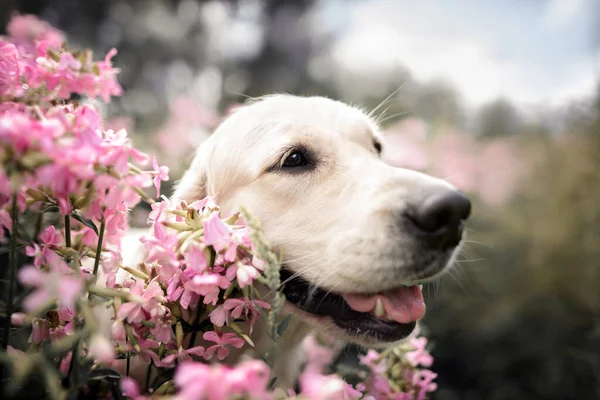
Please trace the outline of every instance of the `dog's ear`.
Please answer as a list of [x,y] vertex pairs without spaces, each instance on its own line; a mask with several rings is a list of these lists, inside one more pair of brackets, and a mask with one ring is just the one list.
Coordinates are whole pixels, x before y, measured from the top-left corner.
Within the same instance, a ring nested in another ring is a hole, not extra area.
[[201,144],[190,166],[176,186],[172,199],[183,200],[189,204],[194,201],[202,199],[210,194],[208,183],[208,168],[213,149],[212,142],[212,135]]

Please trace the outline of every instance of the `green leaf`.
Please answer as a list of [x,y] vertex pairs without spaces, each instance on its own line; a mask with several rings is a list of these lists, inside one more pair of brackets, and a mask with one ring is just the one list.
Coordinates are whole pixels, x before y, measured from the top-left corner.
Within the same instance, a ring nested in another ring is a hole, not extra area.
[[40,210],[41,213],[52,212],[57,212],[60,210],[58,206],[52,205],[50,205]]
[[278,379],[277,376],[275,376],[269,381],[268,388],[269,389],[271,389],[273,387],[277,380]]
[[76,362],[72,371],[73,376],[72,377],[72,381],[75,387],[79,387],[88,381],[90,374],[91,368],[94,362],[92,359],[86,359],[84,360],[80,360],[80,362]]
[[99,368],[89,373],[88,381],[89,380],[119,380],[121,376],[120,375],[119,373],[114,370],[107,368]]
[[277,327],[277,332],[278,336],[281,336],[287,329],[291,320],[292,316],[290,313],[289,315],[285,317]]
[[86,226],[92,229],[98,235],[100,234],[99,233],[98,229],[92,220],[84,218],[79,212],[72,212],[70,215],[76,220],[80,222]]

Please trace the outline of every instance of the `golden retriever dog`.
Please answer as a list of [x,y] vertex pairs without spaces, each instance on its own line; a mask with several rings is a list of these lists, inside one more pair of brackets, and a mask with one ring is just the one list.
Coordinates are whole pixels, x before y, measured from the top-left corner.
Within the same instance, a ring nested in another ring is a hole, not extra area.
[[[376,122],[362,110],[328,98],[272,95],[247,104],[231,114],[199,148],[191,165],[177,186],[173,197],[191,202],[212,194],[224,213],[231,213],[243,206],[260,219],[265,235],[275,250],[284,255],[282,277],[287,302],[284,311],[294,314],[292,325],[282,339],[274,372],[281,387],[293,384],[302,363],[300,343],[311,330],[318,329],[329,335],[366,346],[381,347],[395,343],[409,336],[426,311],[420,284],[439,275],[449,268],[458,252],[463,238],[463,223],[469,217],[471,205],[467,197],[445,181],[414,171],[392,167],[381,160],[382,137]],[[262,352],[268,341],[262,328],[254,329],[257,352]]]

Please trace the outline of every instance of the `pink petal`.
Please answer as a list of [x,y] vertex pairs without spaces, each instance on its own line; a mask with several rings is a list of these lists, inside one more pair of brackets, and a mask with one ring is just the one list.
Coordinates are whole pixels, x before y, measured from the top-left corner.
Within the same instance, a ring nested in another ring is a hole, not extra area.
[[222,359],[226,358],[230,351],[225,347],[220,347],[217,351],[217,355],[219,360],[224,360]]
[[45,282],[47,278],[46,274],[41,271],[37,268],[33,266],[26,266],[21,269],[18,276],[21,283],[28,286],[40,286]]
[[218,212],[213,212],[204,222],[204,242],[208,245],[213,246],[217,252],[224,250],[231,242],[231,228],[220,219]]
[[203,355],[203,358],[206,360],[210,360],[213,356],[215,352],[220,346],[219,345],[215,345],[206,349]]
[[217,343],[217,344],[221,343],[221,338],[219,334],[217,332],[213,331],[208,331],[203,334],[203,339],[213,342]]
[[204,348],[200,346],[196,346],[185,351],[189,354],[191,354],[200,357],[204,355],[205,350]]

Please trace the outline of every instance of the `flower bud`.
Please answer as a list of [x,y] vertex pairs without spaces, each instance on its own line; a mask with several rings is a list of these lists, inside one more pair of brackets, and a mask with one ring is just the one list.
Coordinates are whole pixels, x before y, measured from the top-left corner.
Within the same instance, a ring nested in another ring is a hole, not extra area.
[[180,321],[178,321],[176,325],[176,343],[178,348],[184,347],[183,346],[183,329],[182,325]]
[[122,321],[118,320],[116,320],[112,325],[111,330],[112,338],[117,341],[124,342],[126,339],[126,334],[125,327]]
[[24,313],[13,313],[11,316],[11,324],[15,326],[21,326],[25,324],[27,317]]

